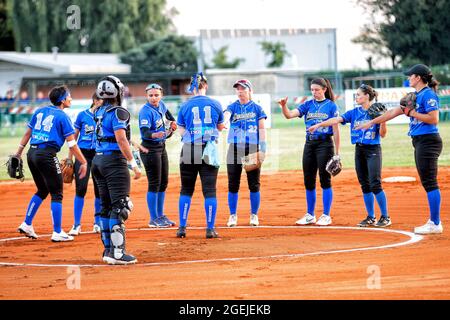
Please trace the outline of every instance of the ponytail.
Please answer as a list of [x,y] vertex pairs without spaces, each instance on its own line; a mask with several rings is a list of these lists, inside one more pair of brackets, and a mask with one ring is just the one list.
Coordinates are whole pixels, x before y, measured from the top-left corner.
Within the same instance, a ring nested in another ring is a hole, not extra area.
[[429,75],[420,75],[421,80],[425,83],[435,92],[437,92],[439,83],[434,77],[432,73],[427,74]]

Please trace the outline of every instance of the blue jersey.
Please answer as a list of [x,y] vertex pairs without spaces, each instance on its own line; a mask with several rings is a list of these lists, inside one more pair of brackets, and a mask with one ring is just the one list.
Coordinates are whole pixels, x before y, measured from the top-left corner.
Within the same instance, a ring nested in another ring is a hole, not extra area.
[[129,120],[120,120],[117,115],[117,109],[120,108],[128,112],[124,108],[115,106],[108,105],[104,105],[96,110],[95,115],[96,120],[97,118],[97,126],[96,130],[97,134],[96,147],[96,152],[118,151],[120,148],[118,144],[115,140],[115,136],[114,132],[118,130],[125,130],[129,132]]
[[216,126],[224,121],[222,108],[219,102],[206,96],[195,96],[190,99],[181,105],[177,119],[177,124],[185,128],[186,130],[182,138],[182,143],[205,143],[209,141],[214,141],[220,136]]
[[88,109],[87,109],[79,113],[74,124],[74,127],[79,130],[78,146],[83,149],[95,149],[96,145],[96,141],[95,126],[96,126],[93,113]]
[[147,141],[160,142],[166,140],[166,137],[153,139],[154,138],[144,138],[143,128],[148,128],[151,133],[165,132],[165,123],[166,119],[165,115],[167,111],[167,107],[165,106],[164,102],[160,101],[157,108],[150,104],[151,103],[146,103],[141,109],[139,113],[139,126],[141,134],[141,139]]
[[[297,109],[300,113],[299,117],[305,117],[306,130],[313,125],[324,121],[330,118],[336,117],[339,115],[337,106],[332,100],[326,99],[323,101],[319,102],[313,99],[305,102],[297,107]],[[331,126],[329,127],[321,127],[312,134],[313,135],[318,136],[333,135],[333,130]],[[311,135],[310,134],[307,130],[307,135]]]
[[74,134],[74,129],[69,116],[62,110],[55,106],[46,106],[36,110],[27,126],[32,129],[30,145],[39,145],[44,144],[47,146],[55,148],[59,151],[68,136]]
[[230,124],[230,128],[228,136],[228,143],[243,144],[259,144],[259,120],[268,118],[267,117],[261,106],[250,100],[247,104],[242,105],[237,99],[237,101],[228,106],[226,110],[231,113]]
[[380,125],[378,124],[372,125],[369,129],[365,130],[355,130],[356,126],[369,122],[371,119],[367,111],[360,106],[348,111],[341,115],[344,121],[343,120],[342,124],[350,123],[351,143],[354,144],[358,143],[368,145],[380,145]]
[[[435,110],[439,110],[439,99],[436,93],[430,88],[426,87],[416,94],[416,112],[426,114],[430,112]],[[438,133],[438,129],[437,125],[433,124],[428,124],[421,121],[411,116],[410,121],[410,129],[408,135],[413,136]]]

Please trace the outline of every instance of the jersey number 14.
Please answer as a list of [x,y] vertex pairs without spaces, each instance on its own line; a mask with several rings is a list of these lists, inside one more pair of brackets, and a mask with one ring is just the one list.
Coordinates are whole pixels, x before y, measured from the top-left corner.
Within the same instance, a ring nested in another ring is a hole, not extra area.
[[47,132],[50,132],[51,128],[52,128],[53,124],[54,115],[48,115],[42,122],[43,114],[44,113],[38,113],[36,116],[36,123],[34,127],[37,130],[41,130],[42,125],[43,126],[43,130]]

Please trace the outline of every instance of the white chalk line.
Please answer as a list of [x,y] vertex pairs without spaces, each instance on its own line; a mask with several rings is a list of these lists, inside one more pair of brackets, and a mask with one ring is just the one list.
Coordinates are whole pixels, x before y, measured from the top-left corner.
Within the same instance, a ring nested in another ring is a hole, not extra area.
[[[222,258],[214,259],[193,260],[147,263],[137,263],[136,266],[159,266],[176,265],[204,263],[225,262],[247,261],[265,259],[288,259],[329,254],[346,253],[353,252],[385,249],[404,246],[413,244],[423,240],[423,236],[412,233],[407,231],[391,229],[331,226],[324,227],[310,226],[265,226],[251,227],[241,226],[232,228],[226,227],[218,227],[215,229],[319,229],[326,230],[330,229],[363,231],[374,232],[382,232],[400,234],[409,237],[408,240],[387,245],[357,248],[313,252],[309,253],[283,254],[263,256],[249,257]],[[48,264],[9,262],[0,262],[0,266],[42,267],[120,267],[104,264]],[[127,229],[127,231],[160,231],[175,230],[178,228],[136,228],[132,229]],[[12,238],[0,239],[0,242],[14,241],[16,240],[29,239],[26,237],[14,237]],[[204,227],[190,227],[186,230],[194,230],[205,229]],[[40,237],[50,237],[52,234],[40,235]],[[93,234],[93,232],[84,232],[81,234]]]

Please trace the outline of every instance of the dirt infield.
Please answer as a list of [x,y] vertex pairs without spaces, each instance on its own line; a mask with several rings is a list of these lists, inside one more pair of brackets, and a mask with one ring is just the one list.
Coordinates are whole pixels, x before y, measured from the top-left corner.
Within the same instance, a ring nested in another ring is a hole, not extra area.
[[[56,244],[50,242],[51,220],[49,199],[44,202],[35,219],[34,229],[41,236],[38,240],[22,239],[1,240],[20,237],[16,229],[23,219],[27,204],[34,191],[33,183],[0,183],[0,263],[15,263],[24,265],[8,266],[0,265],[0,299],[266,299],[450,299],[450,240],[448,228],[450,228],[450,167],[440,167],[439,178],[442,196],[442,218],[445,232],[441,235],[425,236],[422,240],[404,245],[413,235],[402,233],[346,228],[293,227],[295,220],[305,213],[305,197],[301,172],[284,172],[262,176],[260,221],[262,228],[248,228],[250,203],[244,176],[238,210],[240,228],[218,228],[220,238],[206,240],[204,231],[205,217],[199,183],[192,203],[186,240],[175,238],[175,230],[151,230],[147,228],[146,178],[132,184],[132,197],[135,207],[127,226],[128,230],[127,247],[140,260],[136,266],[104,266],[100,259],[102,250],[99,236],[89,233],[80,235],[72,243]],[[428,218],[426,196],[419,182],[384,183],[393,225],[388,229],[410,231],[416,226],[425,223]],[[354,227],[365,215],[362,195],[353,170],[345,170],[333,180],[334,199],[332,214],[334,227]],[[178,176],[171,176],[166,199],[166,214],[177,222],[179,180]],[[226,177],[222,174],[219,178],[217,227],[224,227],[228,219]],[[71,227],[74,189],[73,185],[65,187],[63,226],[66,231]],[[93,218],[93,196],[88,193],[82,223],[84,231],[91,231]],[[412,176],[418,178],[415,168],[383,169],[383,177]],[[321,193],[319,188],[316,212],[322,212]],[[66,265],[80,265],[79,269]]]

